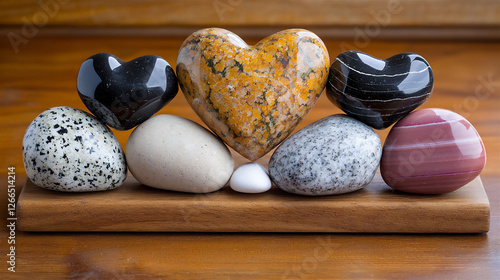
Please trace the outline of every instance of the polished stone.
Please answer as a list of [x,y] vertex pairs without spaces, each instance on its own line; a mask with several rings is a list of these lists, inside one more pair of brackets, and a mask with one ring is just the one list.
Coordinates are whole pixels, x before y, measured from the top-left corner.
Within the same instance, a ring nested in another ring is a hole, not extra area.
[[25,169],[28,177],[34,184],[46,189],[67,192],[84,192],[110,190],[120,186],[127,177],[127,167],[123,151],[118,141],[110,129],[93,116],[81,110],[69,107],[54,107],[43,112],[34,119],[27,129],[23,139],[22,149]]
[[135,128],[128,139],[126,147],[126,157],[129,169],[134,177],[143,184],[155,188],[174,191],[194,193],[206,193],[216,191],[225,186],[229,180],[234,170],[234,161],[229,150],[219,138],[202,126],[190,120],[174,115],[159,114],[149,119]]
[[169,63],[160,57],[152,55],[142,56],[128,62],[124,62],[115,56],[105,53],[100,53],[90,57],[81,64],[77,80],[77,89],[82,100],[89,110],[102,121],[111,127],[120,130],[128,130],[143,122],[157,112],[176,96],[178,89],[178,83],[174,72]]
[[331,65],[327,87],[327,97],[348,115],[357,119],[376,129],[383,129],[390,126],[424,103],[430,97],[433,87],[433,73],[427,61],[419,55],[412,53],[401,53],[384,60],[378,59],[358,51],[348,51],[339,55]]
[[245,193],[262,193],[267,191],[271,188],[272,184],[267,171],[265,167],[258,163],[254,162],[250,162],[242,165],[236,169],[233,173],[229,182],[231,189],[238,192]]
[[379,137],[370,127],[357,120],[345,115],[332,115],[319,120],[305,127],[285,140],[274,152],[269,163],[269,174],[274,184],[287,192],[304,195],[315,196],[347,193],[361,189],[371,182],[378,168],[382,152],[382,145]]
[[237,35],[224,29],[210,28],[195,32],[185,40],[179,51],[177,62],[177,73],[181,87],[190,105],[211,130],[224,140],[228,145],[250,160],[255,160],[263,156],[288,136],[311,109],[323,91],[328,77],[329,56],[326,47],[318,36],[306,30],[300,29],[292,29],[279,32],[264,39],[253,46],[249,46]]
[[443,109],[422,109],[412,113],[398,122],[391,130],[384,144],[383,154],[381,162],[381,173],[384,180],[387,184],[397,190],[414,193],[437,194],[451,192],[463,186],[477,177],[485,166],[486,158],[485,148],[480,136],[471,123],[457,113]]

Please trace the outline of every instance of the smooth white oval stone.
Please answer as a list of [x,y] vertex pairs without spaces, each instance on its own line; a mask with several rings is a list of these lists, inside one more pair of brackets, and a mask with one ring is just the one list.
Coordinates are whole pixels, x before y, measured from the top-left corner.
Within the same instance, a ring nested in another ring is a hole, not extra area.
[[54,107],[43,112],[34,119],[27,129],[23,141],[23,156],[25,169],[28,177],[35,184],[46,189],[67,192],[79,192],[100,191],[114,189],[123,183],[127,175],[127,168],[122,148],[111,130],[92,115],[81,110],[69,107]]
[[235,170],[230,180],[230,187],[234,190],[238,192],[247,193],[260,193],[268,191],[271,187],[271,181],[265,168],[265,167],[258,163],[253,162],[244,164]]
[[132,175],[140,182],[145,185],[156,188],[175,191],[195,193],[206,193],[216,191],[225,186],[229,180],[234,168],[234,161],[229,150],[220,139],[199,124],[184,118],[172,115],[157,115],[140,124],[132,133],[127,141],[126,152],[126,158]]

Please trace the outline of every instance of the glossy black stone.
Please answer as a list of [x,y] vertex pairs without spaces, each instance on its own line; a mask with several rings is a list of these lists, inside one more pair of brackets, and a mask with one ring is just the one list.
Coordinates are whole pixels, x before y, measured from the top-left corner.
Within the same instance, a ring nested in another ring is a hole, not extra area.
[[412,53],[401,53],[384,60],[378,59],[364,53],[356,51],[348,51],[339,55],[331,65],[327,87],[327,97],[348,115],[355,118],[376,129],[385,129],[424,103],[430,97],[433,87],[433,73],[427,61],[419,55]]
[[97,117],[109,126],[119,130],[128,130],[143,122],[157,112],[176,96],[178,89],[178,81],[172,68],[167,61],[158,56],[150,55],[139,57],[128,62],[124,62],[115,56],[105,53],[100,53],[90,57],[81,64],[77,80],[77,89],[80,97],[88,109]]

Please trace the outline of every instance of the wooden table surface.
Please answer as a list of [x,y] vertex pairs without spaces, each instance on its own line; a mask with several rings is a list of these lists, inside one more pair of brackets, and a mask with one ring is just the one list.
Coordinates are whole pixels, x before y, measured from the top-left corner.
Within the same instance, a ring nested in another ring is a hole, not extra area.
[[[468,118],[477,129],[485,142],[487,153],[487,165],[481,176],[491,204],[491,227],[487,234],[458,235],[400,234],[299,234],[233,233],[229,234],[195,233],[30,233],[15,231],[16,273],[8,272],[6,261],[10,248],[7,242],[9,234],[5,225],[0,228],[0,278],[29,279],[81,278],[86,279],[318,279],[345,278],[383,278],[498,279],[500,269],[500,42],[384,41],[373,40],[358,50],[383,58],[407,51],[419,53],[429,61],[435,73],[435,87],[432,97],[423,107],[439,107],[453,110]],[[148,54],[160,55],[175,65],[178,49],[184,38],[144,37],[54,37],[38,35],[22,45],[16,55],[6,39],[0,46],[0,163],[3,186],[0,196],[0,219],[7,223],[7,167],[16,167],[16,192],[19,193],[26,178],[21,156],[21,143],[27,125],[43,110],[56,106],[70,106],[86,110],[76,92],[76,77],[80,64],[90,55],[100,52],[109,52],[125,60]],[[159,112],[178,115],[200,122],[180,91],[176,98]],[[323,117],[340,111],[323,96],[299,127]],[[349,41],[325,40],[331,59],[335,58]],[[131,131],[114,131],[123,147]],[[389,130],[377,131],[383,141]],[[243,38],[254,44],[255,39]]]

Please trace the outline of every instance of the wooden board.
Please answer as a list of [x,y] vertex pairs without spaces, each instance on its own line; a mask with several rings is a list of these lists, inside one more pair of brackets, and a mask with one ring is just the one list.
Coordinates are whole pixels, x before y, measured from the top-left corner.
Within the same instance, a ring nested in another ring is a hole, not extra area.
[[228,186],[211,194],[189,194],[159,190],[142,185],[130,175],[123,186],[111,191],[94,193],[63,193],[42,189],[27,180],[18,200],[18,221],[19,229],[25,231],[49,231],[86,232],[90,231],[115,232],[364,232],[427,233],[480,233],[489,231],[489,202],[479,177],[459,190],[445,195],[413,195],[392,191],[378,174],[365,189],[353,193],[334,196],[318,197],[307,197],[289,194],[274,187],[268,192],[261,194],[243,194],[232,191]]

